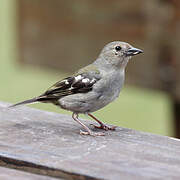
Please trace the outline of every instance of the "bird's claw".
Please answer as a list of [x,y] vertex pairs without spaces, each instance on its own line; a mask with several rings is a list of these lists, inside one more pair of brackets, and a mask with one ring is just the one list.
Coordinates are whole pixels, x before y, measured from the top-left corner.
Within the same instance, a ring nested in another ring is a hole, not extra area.
[[95,128],[102,129],[108,131],[109,130],[113,130],[114,131],[115,130],[117,126],[114,126],[110,127],[104,124],[102,124],[99,126],[93,125],[95,124],[89,124]]
[[96,132],[88,131],[84,131],[80,130],[80,134],[83,135],[97,136],[105,136],[105,134],[101,132]]

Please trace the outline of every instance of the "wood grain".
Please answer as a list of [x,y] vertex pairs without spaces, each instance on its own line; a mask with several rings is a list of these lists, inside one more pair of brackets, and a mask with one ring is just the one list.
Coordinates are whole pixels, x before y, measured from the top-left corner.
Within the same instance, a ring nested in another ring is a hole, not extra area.
[[[105,132],[107,136],[101,137],[97,137],[83,136],[79,134],[80,126],[69,116],[34,109],[26,107],[21,107],[12,109],[8,109],[6,103],[0,103],[0,165],[3,166],[19,169],[30,172],[55,177],[61,177],[67,179],[139,179],[180,179],[180,140],[175,138],[167,137],[140,132],[134,130],[118,127],[116,131],[110,132]],[[93,123],[89,121],[82,121],[86,124]]]

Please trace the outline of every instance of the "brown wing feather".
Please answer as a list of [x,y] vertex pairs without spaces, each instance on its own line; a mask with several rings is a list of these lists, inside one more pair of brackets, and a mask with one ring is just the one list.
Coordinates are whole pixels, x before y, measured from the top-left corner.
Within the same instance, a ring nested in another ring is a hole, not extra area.
[[92,90],[93,86],[100,78],[96,73],[86,74],[88,73],[81,73],[83,74],[78,74],[75,76],[69,77],[62,80],[56,83],[46,91],[46,92],[39,96],[22,102],[16,104],[9,107],[14,107],[20,105],[28,104],[38,102],[51,102],[56,104],[58,99],[65,96],[78,93],[84,93],[88,92]]
[[86,93],[92,90],[93,86],[99,79],[99,77],[95,77],[91,75],[83,73],[84,74],[79,74],[75,76],[66,78],[56,83],[45,92],[45,93],[38,97],[38,101],[45,102],[51,101],[55,101],[65,96],[78,93]]

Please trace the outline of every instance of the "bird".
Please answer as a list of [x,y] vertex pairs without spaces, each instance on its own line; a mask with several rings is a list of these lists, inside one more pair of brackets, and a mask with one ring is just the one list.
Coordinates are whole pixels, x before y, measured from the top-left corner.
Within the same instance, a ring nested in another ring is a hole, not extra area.
[[48,89],[42,94],[38,96],[10,106],[12,108],[21,105],[36,103],[38,102],[43,103],[51,103],[61,108],[72,112],[72,118],[84,128],[84,130],[80,130],[81,135],[102,136],[106,135],[102,132],[93,131],[87,126],[79,120],[79,114],[86,114],[97,122],[100,126],[92,125],[96,128],[106,130],[115,130],[116,126],[109,127],[105,124],[96,118],[92,113],[104,107],[116,99],[119,95],[122,88],[124,84],[125,76],[125,69],[130,59],[134,56],[138,54],[143,53],[143,50],[134,47],[128,43],[120,41],[114,41],[105,45],[104,47],[95,61],[74,73],[74,74],[59,81],[52,86]]

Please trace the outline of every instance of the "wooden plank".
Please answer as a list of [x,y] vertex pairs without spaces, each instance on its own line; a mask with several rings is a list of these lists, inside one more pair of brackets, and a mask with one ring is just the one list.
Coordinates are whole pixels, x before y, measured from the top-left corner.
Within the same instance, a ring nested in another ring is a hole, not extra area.
[[[79,131],[81,127],[68,116],[34,109],[26,107],[22,107],[14,109],[8,109],[6,103],[0,103],[0,165],[24,170],[25,171],[42,174],[55,177],[62,177],[68,179],[139,179],[180,179],[180,140],[175,138],[167,137],[140,132],[134,130],[118,127],[116,131],[112,132],[105,132],[107,136],[101,137],[92,137],[79,135]],[[84,121],[87,125],[90,121]],[[121,119],[117,117],[116,121]]]
[[34,174],[21,171],[7,168],[1,167],[0,168],[0,179],[3,180],[13,180],[11,179],[16,180],[56,180],[58,179],[54,178],[46,176],[36,175]]

